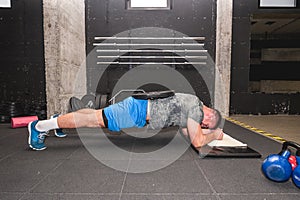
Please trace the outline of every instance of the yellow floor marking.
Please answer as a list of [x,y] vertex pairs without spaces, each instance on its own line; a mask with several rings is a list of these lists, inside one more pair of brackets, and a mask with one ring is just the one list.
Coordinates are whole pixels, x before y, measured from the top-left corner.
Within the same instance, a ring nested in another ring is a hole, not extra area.
[[234,119],[227,117],[226,116],[226,120],[227,120],[236,124],[240,126],[253,131],[265,136],[269,138],[271,138],[277,141],[281,142],[285,142],[286,140],[278,136],[276,136],[263,130],[261,130],[257,128],[253,127],[242,122],[240,122]]

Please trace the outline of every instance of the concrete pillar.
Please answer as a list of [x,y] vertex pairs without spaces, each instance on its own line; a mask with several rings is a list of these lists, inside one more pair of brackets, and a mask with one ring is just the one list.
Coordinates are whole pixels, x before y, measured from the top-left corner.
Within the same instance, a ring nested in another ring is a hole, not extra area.
[[44,22],[44,39],[46,82],[47,110],[48,116],[56,112],[61,113],[65,113],[67,110],[67,104],[70,97],[74,95],[75,83],[77,80],[81,80],[80,87],[76,87],[76,95],[85,94],[87,89],[86,89],[85,44],[85,5],[84,0],[43,0]]
[[217,9],[216,32],[216,71],[215,88],[214,107],[221,111],[224,116],[229,116],[230,96],[230,82],[231,62],[231,58],[232,24],[233,4],[233,0],[217,0]]

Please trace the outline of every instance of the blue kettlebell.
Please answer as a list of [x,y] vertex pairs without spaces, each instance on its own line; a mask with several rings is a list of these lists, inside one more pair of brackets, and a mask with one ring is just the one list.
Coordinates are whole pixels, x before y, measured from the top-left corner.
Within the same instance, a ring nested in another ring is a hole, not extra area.
[[296,153],[296,158],[298,166],[295,168],[292,174],[292,179],[295,185],[299,188],[300,188],[300,149],[298,149]]
[[[288,149],[289,146],[293,147],[299,150],[300,152],[300,145],[294,142],[288,141],[289,142],[284,142],[282,148],[281,152],[278,154],[273,154],[268,156],[264,161],[262,165],[262,171],[265,176],[269,179],[276,182],[283,182],[288,180],[291,176],[293,172],[292,167],[288,160],[288,159],[291,154],[291,153]],[[298,169],[295,173],[295,182],[297,182],[300,186],[300,170],[299,166],[295,169],[299,168]]]

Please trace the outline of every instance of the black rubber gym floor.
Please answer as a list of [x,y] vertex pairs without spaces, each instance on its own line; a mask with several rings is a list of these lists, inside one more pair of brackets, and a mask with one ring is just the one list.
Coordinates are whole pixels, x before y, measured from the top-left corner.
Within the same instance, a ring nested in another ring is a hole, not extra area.
[[[47,137],[46,144],[47,150],[38,152],[30,150],[27,146],[27,128],[11,129],[9,124],[0,124],[0,200],[21,199],[39,200],[48,199],[54,200],[59,199],[85,200],[102,199],[210,199],[238,200],[243,199],[300,199],[300,190],[294,186],[291,180],[284,183],[277,183],[267,180],[260,171],[261,163],[266,156],[272,153],[278,153],[281,149],[281,144],[277,142],[245,129],[227,121],[224,128],[227,133],[239,140],[246,143],[252,148],[262,154],[262,158],[241,159],[233,158],[208,158],[200,159],[194,150],[190,148],[177,160],[169,166],[156,171],[145,173],[129,173],[118,171],[108,167],[97,160],[86,150],[75,130],[70,130],[67,138],[60,139],[53,136]],[[150,139],[136,139],[125,134],[109,136],[111,140],[123,148],[138,152],[159,148],[170,141],[175,131],[174,129],[167,129]]]

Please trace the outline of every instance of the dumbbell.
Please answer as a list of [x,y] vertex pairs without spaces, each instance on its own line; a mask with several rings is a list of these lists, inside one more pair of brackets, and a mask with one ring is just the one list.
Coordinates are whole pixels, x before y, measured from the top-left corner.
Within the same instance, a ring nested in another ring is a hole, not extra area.
[[84,108],[88,108],[95,109],[97,108],[97,106],[95,102],[96,98],[95,95],[89,94],[85,94],[87,95],[84,95],[81,99],[82,104],[83,102]]
[[[264,175],[269,179],[276,182],[284,182],[288,180],[292,177],[292,179],[295,185],[299,188],[300,188],[300,166],[296,163],[300,164],[300,145],[296,143],[291,141],[288,141],[283,143],[282,149],[280,153],[278,154],[272,154],[267,157],[263,162],[261,168]],[[293,147],[297,149],[295,159],[296,157],[296,162],[294,161],[292,156],[290,160],[291,153],[288,149],[288,147]],[[292,164],[296,165],[295,169],[293,170]]]
[[107,106],[108,95],[102,94],[97,94],[96,96],[91,94],[86,94],[80,99],[76,97],[71,97],[69,101],[69,112],[73,112],[84,108],[98,109],[103,108]]
[[69,101],[69,106],[68,110],[69,112],[73,112],[84,108],[85,106],[81,100],[76,97],[71,97]]
[[96,109],[100,109],[106,107],[108,103],[108,95],[104,94],[96,94],[96,98],[95,102],[96,106]]

